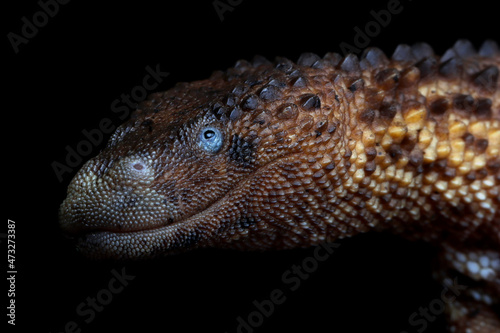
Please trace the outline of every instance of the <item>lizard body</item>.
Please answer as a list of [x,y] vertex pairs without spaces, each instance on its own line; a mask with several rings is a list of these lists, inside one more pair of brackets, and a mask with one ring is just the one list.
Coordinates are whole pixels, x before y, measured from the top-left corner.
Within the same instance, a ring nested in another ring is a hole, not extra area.
[[241,249],[283,249],[309,246],[372,230],[393,232],[410,239],[428,241],[441,250],[440,264],[436,277],[443,280],[459,275],[470,280],[470,293],[448,304],[448,315],[455,332],[498,332],[500,328],[498,309],[500,294],[500,91],[498,83],[500,55],[496,42],[486,41],[477,52],[468,41],[461,40],[439,58],[427,44],[399,45],[389,60],[378,48],[368,48],[360,58],[329,53],[322,58],[310,53],[303,54],[296,63],[281,57],[272,62],[257,56],[252,62],[241,61],[225,72],[215,72],[209,79],[181,84],[163,93],[155,93],[115,132],[102,152],[83,166],[69,185],[67,198],[60,207],[60,222],[63,229],[74,237],[78,248],[90,257],[124,259],[153,257],[201,247],[217,247]]

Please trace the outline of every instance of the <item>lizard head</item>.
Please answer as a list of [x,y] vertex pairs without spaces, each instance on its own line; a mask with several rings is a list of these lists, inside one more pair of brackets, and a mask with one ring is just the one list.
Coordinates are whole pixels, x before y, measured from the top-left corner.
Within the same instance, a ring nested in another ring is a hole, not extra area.
[[[284,169],[295,168],[294,154],[299,153],[310,140],[328,140],[317,137],[322,133],[333,133],[336,124],[321,116],[321,98],[328,98],[306,87],[304,74],[288,61],[276,64],[252,64],[244,63],[226,72],[215,72],[210,79],[178,85],[166,92],[154,94],[135,111],[130,119],[119,127],[100,154],[88,161],[74,177],[68,188],[67,196],[60,208],[59,217],[61,228],[75,240],[78,248],[90,257],[107,258],[142,258],[183,251],[191,248],[207,246],[220,247],[253,248],[277,247],[279,229],[272,224],[266,225],[260,221],[273,221],[286,218],[286,213],[277,209],[275,199],[268,197],[277,191],[291,191],[292,183],[284,182],[282,187],[277,180],[284,177]],[[282,227],[289,230],[290,226],[284,223]]]

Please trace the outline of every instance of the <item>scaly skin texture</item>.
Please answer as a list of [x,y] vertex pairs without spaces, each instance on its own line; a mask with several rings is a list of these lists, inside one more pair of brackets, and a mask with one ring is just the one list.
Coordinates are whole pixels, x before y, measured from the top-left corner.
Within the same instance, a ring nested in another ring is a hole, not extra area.
[[[123,259],[152,257],[203,247],[246,249],[283,249],[309,246],[373,230],[393,232],[408,238],[433,243],[441,252],[436,277],[447,284],[456,279],[468,287],[446,304],[451,328],[456,332],[499,332],[500,262],[500,91],[498,82],[500,55],[496,42],[486,41],[477,52],[469,42],[461,40],[439,58],[427,44],[400,45],[389,60],[379,49],[369,48],[361,58],[330,53],[321,58],[313,54],[303,54],[296,63],[279,57],[272,63],[257,56],[253,62],[240,61],[230,70],[215,73],[207,80],[181,84],[166,92],[153,94],[113,136],[104,150],[84,165],[70,184],[67,197],[60,209],[60,222],[63,229],[74,237],[78,248],[89,257]],[[222,148],[216,152],[207,151],[199,142],[206,128],[217,128],[222,134]]]

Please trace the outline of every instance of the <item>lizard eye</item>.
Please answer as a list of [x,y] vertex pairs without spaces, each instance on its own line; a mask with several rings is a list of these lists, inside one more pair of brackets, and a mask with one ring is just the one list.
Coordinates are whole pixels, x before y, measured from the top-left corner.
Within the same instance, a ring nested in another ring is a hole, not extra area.
[[223,145],[223,136],[220,130],[216,128],[212,127],[205,127],[200,133],[198,139],[198,143],[201,148],[210,153],[217,153]]

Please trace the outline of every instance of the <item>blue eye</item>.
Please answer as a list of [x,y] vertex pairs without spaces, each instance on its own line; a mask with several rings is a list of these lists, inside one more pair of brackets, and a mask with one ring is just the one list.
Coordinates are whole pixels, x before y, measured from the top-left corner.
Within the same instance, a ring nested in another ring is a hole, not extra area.
[[223,136],[220,130],[216,128],[212,127],[206,127],[199,133],[198,143],[201,148],[210,153],[217,153],[221,148],[223,144]]

